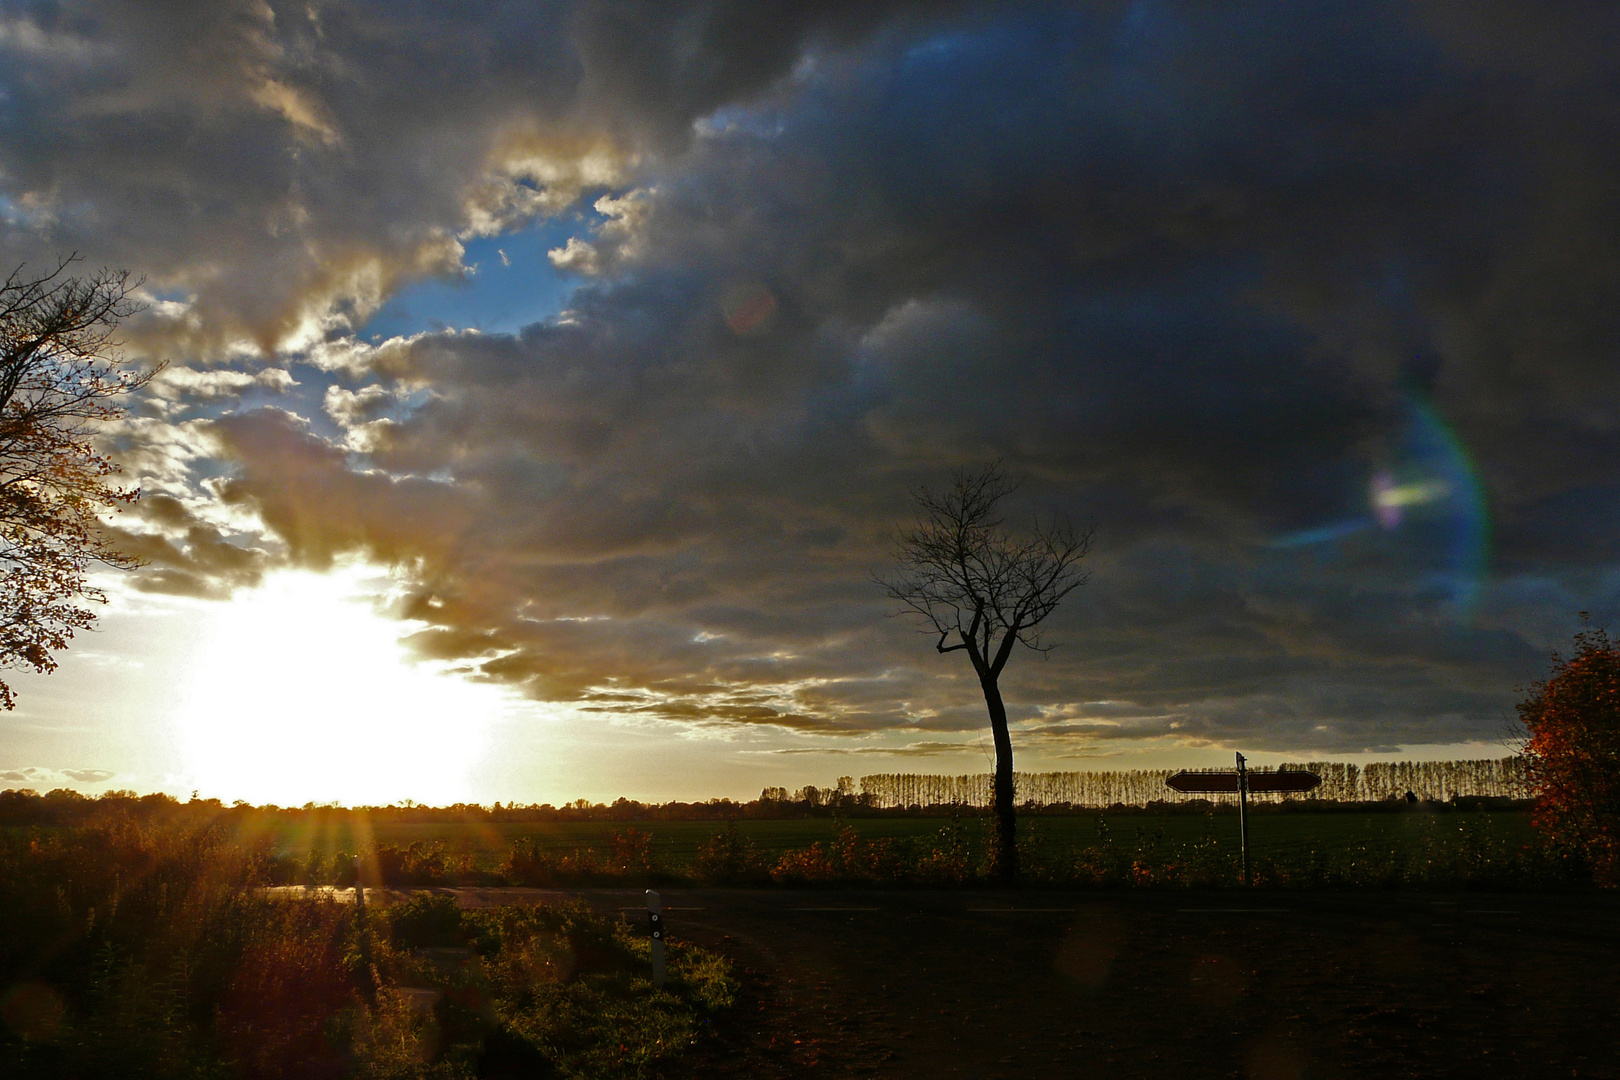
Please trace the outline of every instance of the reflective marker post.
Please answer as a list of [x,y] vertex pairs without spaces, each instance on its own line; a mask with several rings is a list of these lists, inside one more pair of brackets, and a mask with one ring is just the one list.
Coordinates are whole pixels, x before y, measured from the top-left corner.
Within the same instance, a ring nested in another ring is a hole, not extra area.
[[1247,799],[1249,785],[1245,757],[1240,753],[1236,753],[1236,765],[1238,781],[1241,855],[1242,861],[1242,881],[1246,887],[1250,882],[1248,842],[1246,815]]
[[665,954],[664,931],[661,898],[656,891],[646,890],[646,899],[651,935],[651,953],[654,988],[661,989],[665,983]]

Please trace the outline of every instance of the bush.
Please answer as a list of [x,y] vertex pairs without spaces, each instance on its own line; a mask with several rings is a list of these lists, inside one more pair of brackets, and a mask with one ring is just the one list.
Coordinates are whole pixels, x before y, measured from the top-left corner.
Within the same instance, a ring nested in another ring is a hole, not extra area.
[[723,884],[754,884],[769,880],[769,873],[764,860],[751,840],[741,835],[734,820],[727,823],[726,829],[700,845],[691,872],[701,881]]
[[519,839],[513,843],[496,876],[504,883],[536,887],[547,887],[570,884],[617,883],[628,881],[647,882],[663,880],[668,877],[656,864],[650,833],[628,828],[607,838],[609,850],[605,858],[589,847],[565,852],[554,852],[532,837]]
[[388,924],[392,944],[406,948],[461,946],[468,942],[463,930],[463,915],[453,896],[446,894],[424,894],[384,909],[383,917]]
[[361,983],[348,959],[355,930],[352,912],[330,903],[276,904],[255,894],[265,864],[261,852],[231,844],[221,830],[116,824],[0,838],[0,992],[13,997],[21,986],[29,1017],[0,1031],[0,1072],[9,1077],[319,1077],[340,1075],[345,1066],[344,1048],[330,1039],[332,1019],[359,1005]]
[[[273,900],[258,890],[273,863],[261,850],[234,844],[222,830],[116,825],[0,835],[0,1076],[19,1080],[118,1077],[267,1080],[351,1077],[457,1080],[501,1075],[620,1078],[678,1075],[681,1056],[735,993],[724,959],[671,940],[668,985],[652,990],[648,942],[578,906],[461,912],[448,895],[422,895],[392,908],[357,908],[327,899]],[[433,987],[441,996],[429,1011],[408,987]]]
[[1535,685],[1517,710],[1530,736],[1525,750],[1538,800],[1534,820],[1557,849],[1589,865],[1599,885],[1620,887],[1620,648],[1600,629],[1578,633],[1574,657],[1554,656],[1552,677]]
[[825,848],[819,843],[783,853],[769,873],[772,880],[780,884],[803,885],[808,884],[933,885],[965,883],[982,874],[983,868],[972,865],[959,820],[932,838],[864,839],[853,828],[843,827]]

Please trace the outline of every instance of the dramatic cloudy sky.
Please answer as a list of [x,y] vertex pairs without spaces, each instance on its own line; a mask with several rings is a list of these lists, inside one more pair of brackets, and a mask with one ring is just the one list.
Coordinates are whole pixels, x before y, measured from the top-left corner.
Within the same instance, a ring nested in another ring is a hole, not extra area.
[[146,495],[115,527],[146,568],[108,580],[112,601],[51,677],[18,676],[19,708],[0,720],[0,780],[9,785],[160,789],[279,801],[704,797],[883,771],[983,772],[990,762],[982,699],[961,655],[939,656],[874,586],[914,489],[989,460],[1023,480],[1008,521],[1056,513],[1097,527],[1090,581],[1053,618],[1054,652],[1017,656],[1005,677],[1021,768],[1215,764],[1241,748],[1264,760],[1501,754],[1517,697],[1589,613],[1602,624],[1620,609],[1620,17],[1609,2],[1211,3],[646,2],[469,3],[9,0],[0,4],[0,259],[37,266],[67,254],[144,275],[145,311],[123,328],[130,359],[169,365],[107,442]]

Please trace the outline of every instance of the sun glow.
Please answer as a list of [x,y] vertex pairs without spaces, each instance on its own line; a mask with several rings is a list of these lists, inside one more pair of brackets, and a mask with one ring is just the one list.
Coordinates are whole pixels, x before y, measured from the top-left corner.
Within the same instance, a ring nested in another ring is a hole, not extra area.
[[174,714],[175,734],[190,784],[207,796],[286,805],[331,801],[354,805],[412,800],[436,804],[471,800],[472,772],[483,755],[490,727],[510,702],[498,688],[470,683],[432,663],[412,663],[398,639],[415,626],[377,614],[373,601],[389,584],[373,567],[352,566],[324,574],[288,570],[271,576],[258,588],[210,611],[211,627]]

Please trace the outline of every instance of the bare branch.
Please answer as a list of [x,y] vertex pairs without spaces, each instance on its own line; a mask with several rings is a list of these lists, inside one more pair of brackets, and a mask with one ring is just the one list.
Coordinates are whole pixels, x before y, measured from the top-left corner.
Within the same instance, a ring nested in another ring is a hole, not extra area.
[[[1052,647],[1042,642],[1040,627],[1068,594],[1088,580],[1079,565],[1091,548],[1093,529],[1078,531],[1062,521],[1036,522],[1032,534],[1018,539],[1005,526],[1000,503],[1017,488],[996,465],[954,472],[950,488],[940,493],[923,487],[912,493],[919,514],[913,525],[897,533],[894,552],[900,573],[892,579],[874,578],[906,612],[921,617],[940,638],[939,652],[955,651],[969,644],[992,676],[999,675],[1016,643],[1043,653]],[[944,642],[954,633],[964,644],[945,648]]]
[[[1050,648],[1040,638],[1040,626],[1066,596],[1088,579],[1078,564],[1090,550],[1092,531],[1076,532],[1063,521],[1035,522],[1033,533],[1019,539],[1006,528],[1000,510],[1001,501],[1016,488],[996,464],[977,469],[955,471],[950,489],[938,494],[925,488],[912,492],[918,513],[915,523],[895,536],[896,577],[875,579],[900,606],[903,612],[921,617],[938,637],[936,652],[966,651],[981,682],[996,748],[994,799],[998,826],[992,860],[998,874],[1009,879],[1017,876],[1012,740],[998,679],[1018,643],[1041,652]],[[960,643],[946,645],[954,633]]]

